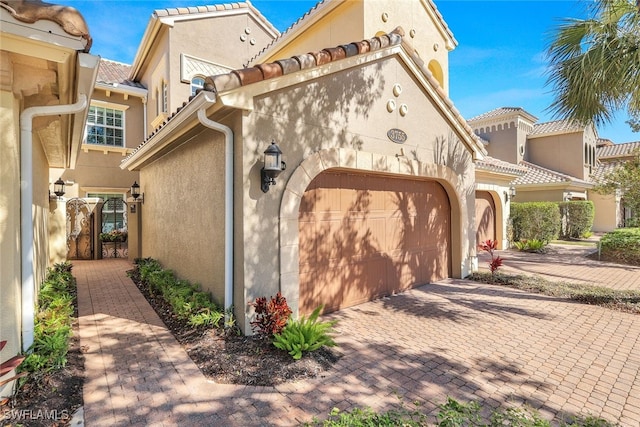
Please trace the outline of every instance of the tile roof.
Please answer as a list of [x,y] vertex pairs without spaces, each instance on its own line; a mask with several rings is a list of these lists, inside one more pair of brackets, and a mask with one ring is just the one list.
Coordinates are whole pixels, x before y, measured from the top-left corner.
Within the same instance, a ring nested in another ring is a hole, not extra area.
[[619,166],[623,165],[626,162],[617,160],[619,161],[613,161],[599,162],[597,167],[590,176],[590,180],[595,183],[600,181],[607,175],[612,172]]
[[[234,70],[229,73],[205,77],[204,88],[197,92],[206,91],[218,93],[235,89],[254,83],[323,65],[331,62],[401,44],[404,33],[403,29],[399,27],[388,34],[374,37],[370,39],[339,46],[332,48],[327,48],[320,51],[299,55],[269,63],[260,64],[250,68]],[[425,75],[444,102],[451,110],[459,123],[474,140],[479,148],[483,147],[482,140],[478,137],[457,110],[437,81],[427,70]],[[157,128],[131,153],[123,161],[127,161],[139,150],[156,134],[172,120],[195,96],[192,96]],[[421,58],[413,57],[419,63]]]
[[485,156],[484,158],[476,162],[476,169],[510,174],[521,176],[526,174],[528,170],[525,166],[512,163],[508,162],[488,156]]
[[0,6],[9,12],[13,18],[23,22],[32,24],[38,21],[43,20],[52,21],[61,26],[66,33],[73,36],[78,36],[86,40],[85,52],[89,52],[92,42],[88,27],[84,18],[75,8],[71,7],[45,3],[41,1],[18,1],[0,0]]
[[250,84],[326,64],[334,61],[396,45],[401,44],[404,33],[400,27],[388,34],[357,42],[331,48],[326,48],[320,51],[303,54],[270,63],[259,64],[253,67],[236,70],[226,74],[210,76],[205,79],[204,89],[216,93],[234,89]]
[[566,120],[558,120],[554,121],[546,122],[535,124],[533,131],[528,135],[544,135],[558,133],[580,132],[585,130],[585,126]]
[[144,89],[145,87],[140,83],[132,81],[128,79],[131,69],[131,65],[126,64],[102,58],[101,57],[96,80],[97,83],[101,83],[112,86],[123,85]]
[[632,156],[635,150],[640,150],[640,141],[621,144],[616,144],[605,146],[601,146],[596,149],[596,158],[599,159],[613,158],[624,157],[628,157]]
[[210,13],[221,12],[244,9],[251,10],[262,22],[265,25],[276,34],[280,34],[280,32],[268,21],[266,17],[247,0],[243,2],[237,2],[221,4],[197,6],[191,7],[182,7],[158,9],[154,10],[154,15],[159,18],[168,17],[186,17],[190,15],[205,14]]
[[[276,38],[273,40],[252,58],[249,60],[247,65],[253,63],[261,56],[284,38],[285,38],[295,29],[309,19],[309,17],[314,15],[325,5],[329,4],[332,0],[319,0],[310,10],[305,13]],[[452,32],[446,23],[442,15],[433,1],[434,0],[427,0],[435,14],[438,20],[443,27],[448,36],[450,37],[455,46],[457,42]]]
[[512,114],[517,113],[527,116],[533,121],[537,121],[537,118],[529,113],[521,107],[501,107],[479,115],[467,120],[468,122],[479,121],[491,118],[497,118],[503,116]]
[[589,184],[588,182],[575,177],[545,168],[523,160],[520,165],[524,166],[527,170],[526,174],[518,178],[514,181],[514,185],[548,184],[559,183],[568,183]]

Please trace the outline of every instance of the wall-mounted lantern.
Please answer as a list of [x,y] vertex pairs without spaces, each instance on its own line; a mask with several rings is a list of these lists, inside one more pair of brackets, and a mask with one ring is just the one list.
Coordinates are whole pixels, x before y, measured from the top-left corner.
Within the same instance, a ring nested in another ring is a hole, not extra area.
[[134,183],[131,187],[130,190],[132,198],[137,202],[138,200],[144,203],[144,193],[140,194],[140,187],[136,180]]
[[506,191],[504,191],[505,201],[508,202],[515,197],[516,193],[516,189],[515,186],[511,186],[508,192]]
[[54,182],[54,194],[59,198],[61,198],[65,193],[65,183],[60,177],[58,180]]
[[270,185],[275,185],[275,179],[280,173],[286,169],[286,163],[282,159],[282,152],[273,140],[269,147],[264,152],[264,165],[261,171],[261,188],[264,193],[268,192]]

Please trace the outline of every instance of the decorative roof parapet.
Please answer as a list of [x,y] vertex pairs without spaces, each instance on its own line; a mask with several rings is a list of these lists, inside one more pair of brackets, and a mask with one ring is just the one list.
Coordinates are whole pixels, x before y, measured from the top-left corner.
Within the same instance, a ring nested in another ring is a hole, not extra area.
[[80,37],[87,41],[83,52],[88,53],[92,45],[92,41],[87,24],[83,16],[73,7],[57,5],[43,2],[40,0],[0,0],[0,6],[6,10],[16,19],[22,22],[32,24],[42,20],[46,20],[51,21],[59,25],[67,34]]

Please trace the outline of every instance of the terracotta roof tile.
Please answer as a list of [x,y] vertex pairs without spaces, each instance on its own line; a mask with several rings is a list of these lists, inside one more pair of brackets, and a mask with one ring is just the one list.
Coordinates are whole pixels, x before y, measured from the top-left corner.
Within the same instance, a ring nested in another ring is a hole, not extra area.
[[131,65],[126,64],[101,58],[98,70],[96,81],[99,83],[103,83],[109,85],[124,85],[144,89],[145,87],[141,84],[137,82],[134,82],[128,79],[131,68]]
[[501,107],[468,119],[468,122],[480,121],[486,119],[495,118],[516,113],[522,114],[528,116],[534,121],[538,119],[536,118],[521,107]]
[[[324,49],[321,53],[317,52],[308,54],[298,55],[293,57],[230,72],[206,77],[203,90],[218,93],[236,89],[246,85],[317,66],[316,58],[323,60],[333,61],[330,50]],[[401,45],[404,32],[402,28],[398,27],[391,33],[350,44],[358,48],[358,52],[371,52],[387,46]],[[441,98],[444,103],[450,107],[455,118],[485,155],[482,141],[473,131],[444,92],[437,81],[423,65],[425,76]],[[125,161],[134,155],[140,149],[174,117],[188,104],[186,102],[169,117],[144,140],[136,149],[122,161]],[[345,56],[334,53],[335,61],[346,57],[346,52],[350,49],[339,45],[336,49],[341,49],[345,52]],[[423,64],[422,60],[414,54],[409,55],[419,64]],[[282,69],[282,75],[278,69]]]
[[526,174],[528,170],[525,166],[521,165],[515,164],[491,157],[486,155],[484,158],[476,162],[476,169],[499,172],[521,176]]
[[514,181],[515,185],[540,184],[563,183],[577,183],[586,184],[588,182],[572,176],[548,169],[538,165],[524,161],[519,164],[523,166],[527,169],[526,174],[518,178]]
[[629,157],[633,155],[634,150],[640,149],[640,141],[621,144],[616,144],[605,146],[601,146],[596,149],[596,158],[600,159],[609,158]]
[[92,42],[88,27],[84,18],[75,8],[71,7],[45,3],[41,1],[18,1],[0,0],[0,6],[7,10],[14,18],[20,21],[32,24],[38,21],[43,20],[52,21],[61,26],[66,33],[73,36],[78,36],[86,40],[87,43],[84,51],[89,52]]
[[[332,48],[327,48],[320,51],[295,56],[291,58],[257,66],[233,71],[229,73],[205,77],[204,89],[209,91],[220,92],[237,88],[243,86],[301,70],[308,69],[342,59],[347,58],[347,51],[363,51],[367,52],[378,50],[384,47],[400,44],[402,40],[403,30],[398,28],[391,33],[345,46],[339,46]],[[453,105],[444,94],[443,96],[449,106]],[[368,49],[364,48],[364,44],[368,45]],[[235,75],[236,79],[229,75]],[[292,61],[297,61],[297,65]]]
[[590,180],[595,183],[600,181],[608,174],[612,172],[619,166],[625,163],[624,161],[617,160],[613,161],[598,162],[597,167],[590,176]]
[[545,122],[534,125],[534,128],[530,135],[542,135],[558,133],[580,132],[585,130],[585,126],[572,122],[568,120],[557,120],[555,121]]
[[250,10],[274,33],[279,35],[280,33],[266,18],[265,16],[248,1],[243,2],[237,2],[221,4],[187,7],[181,7],[158,9],[154,11],[154,15],[159,18],[202,14],[207,13],[222,12],[232,10],[236,10],[245,9]]
[[[278,37],[273,40],[252,58],[249,60],[248,64],[254,63],[258,58],[273,47],[277,43],[284,38],[296,28],[301,25],[311,16],[318,12],[318,11],[322,6],[331,2],[331,0],[319,0],[310,10],[306,12],[283,32]],[[453,34],[433,0],[427,0],[427,1],[435,13],[436,17],[444,29],[446,33],[451,39],[456,46],[457,42]]]

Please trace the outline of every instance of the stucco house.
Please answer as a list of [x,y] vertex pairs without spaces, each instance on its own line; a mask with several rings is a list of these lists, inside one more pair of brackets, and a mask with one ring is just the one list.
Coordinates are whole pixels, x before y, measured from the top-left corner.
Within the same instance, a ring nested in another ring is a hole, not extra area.
[[[609,231],[619,227],[631,226],[630,221],[634,214],[624,203],[624,194],[619,192],[614,195],[601,195],[594,192],[590,192],[589,197],[594,203],[595,207],[594,230],[599,231]],[[592,175],[592,181],[597,182],[625,162],[630,161],[640,148],[640,141],[618,144],[614,144],[608,140],[600,139],[596,150],[597,166]]]
[[[139,172],[144,201],[141,205],[140,255],[155,257],[178,275],[201,285],[226,307],[233,306],[241,328],[248,333],[251,312],[246,302],[282,291],[296,314],[309,312],[321,304],[327,312],[446,277],[466,277],[476,266],[476,233],[497,238],[505,245],[510,182],[525,173],[523,167],[487,156],[484,145],[448,99],[448,52],[458,44],[432,1],[415,0],[410,2],[333,0],[321,2],[282,34],[267,31],[270,27],[246,4],[218,5],[208,18],[218,19],[220,11],[246,10],[247,28],[233,23],[227,47],[245,42],[256,33],[255,52],[241,50],[240,61],[225,61],[215,53],[198,59],[219,66],[229,66],[229,71],[208,67],[203,73],[202,89],[188,98],[193,82],[178,65],[188,56],[172,46],[180,45],[181,25],[204,12],[198,9],[155,11],[133,65],[131,79],[147,86],[151,97],[164,93],[162,82],[178,79],[159,75],[159,70],[181,76],[181,92],[169,90],[167,104],[176,108],[170,114],[159,108],[149,116],[152,133],[120,164],[123,169]],[[274,181],[263,184],[264,151],[275,141],[286,164]],[[486,200],[477,216],[476,193]]]
[[56,259],[50,248],[53,239],[50,233],[64,207],[53,195],[54,188],[49,177],[49,167],[73,168],[77,161],[98,65],[99,58],[88,54],[91,44],[91,38],[83,18],[75,9],[38,2],[10,2],[2,0],[0,4],[0,128],[2,132],[0,143],[0,157],[2,164],[0,171],[0,243],[1,247],[0,268],[0,338],[9,341],[2,354],[3,360],[27,349],[33,343],[34,309],[38,288],[46,273],[46,268]]

